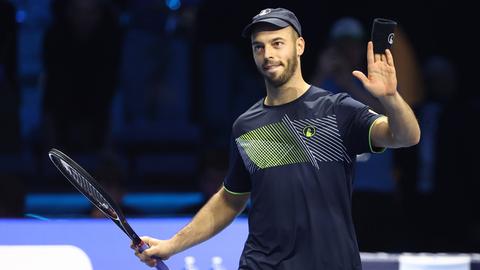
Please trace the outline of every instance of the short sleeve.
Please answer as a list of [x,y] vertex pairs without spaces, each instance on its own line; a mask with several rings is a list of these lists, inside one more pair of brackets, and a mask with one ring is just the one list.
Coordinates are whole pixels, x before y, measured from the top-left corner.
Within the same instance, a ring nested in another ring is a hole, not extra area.
[[230,146],[229,167],[227,174],[224,180],[224,188],[229,192],[233,194],[239,194],[250,193],[251,188],[250,174],[245,167],[242,157],[241,158],[236,142],[232,137]]
[[376,153],[383,152],[385,148],[374,148],[371,142],[371,130],[375,121],[383,116],[372,110],[367,106],[357,101],[345,94],[339,100],[337,104],[336,111],[337,117],[340,121],[343,138],[346,144],[347,148],[351,154],[359,154],[369,152]]

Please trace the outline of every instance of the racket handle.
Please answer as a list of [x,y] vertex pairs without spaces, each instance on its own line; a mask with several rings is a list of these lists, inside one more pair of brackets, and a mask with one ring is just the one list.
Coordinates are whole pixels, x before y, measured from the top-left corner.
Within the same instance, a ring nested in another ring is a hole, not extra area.
[[[156,259],[157,262],[155,266],[157,268],[155,269],[164,270],[169,270],[169,269],[165,264],[162,259],[156,256],[151,257],[155,259]],[[144,250],[145,250],[149,248],[149,247],[146,243],[142,242],[138,249],[141,254]]]

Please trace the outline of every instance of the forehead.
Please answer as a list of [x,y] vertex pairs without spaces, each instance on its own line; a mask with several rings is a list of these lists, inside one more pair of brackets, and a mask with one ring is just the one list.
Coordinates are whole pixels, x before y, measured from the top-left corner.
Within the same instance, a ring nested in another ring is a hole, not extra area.
[[293,27],[289,26],[284,28],[279,28],[269,24],[260,24],[252,31],[251,36],[251,41],[267,41],[271,39],[278,38],[282,38],[287,39],[291,38],[294,31]]

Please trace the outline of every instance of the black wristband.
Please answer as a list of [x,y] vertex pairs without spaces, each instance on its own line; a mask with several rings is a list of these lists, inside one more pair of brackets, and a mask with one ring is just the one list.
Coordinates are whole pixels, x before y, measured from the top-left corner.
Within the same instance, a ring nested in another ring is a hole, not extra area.
[[374,51],[375,54],[384,54],[386,49],[391,49],[394,41],[394,35],[395,29],[397,25],[397,22],[387,19],[379,18],[375,18],[373,22],[371,35],[371,39],[373,43]]

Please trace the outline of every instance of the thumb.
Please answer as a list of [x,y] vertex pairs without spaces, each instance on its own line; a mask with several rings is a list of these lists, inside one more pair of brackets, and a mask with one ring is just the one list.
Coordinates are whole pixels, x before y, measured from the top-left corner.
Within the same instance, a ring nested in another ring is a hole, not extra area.
[[152,256],[150,255],[155,252],[152,250],[154,249],[155,243],[156,243],[154,238],[149,237],[145,236],[139,238],[149,247],[143,251],[141,252],[144,254],[148,256]]
[[352,75],[356,77],[357,79],[361,81],[364,86],[366,86],[369,82],[369,80],[365,74],[360,71],[355,70],[355,71],[352,72]]

